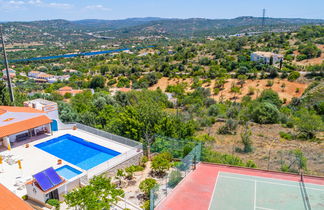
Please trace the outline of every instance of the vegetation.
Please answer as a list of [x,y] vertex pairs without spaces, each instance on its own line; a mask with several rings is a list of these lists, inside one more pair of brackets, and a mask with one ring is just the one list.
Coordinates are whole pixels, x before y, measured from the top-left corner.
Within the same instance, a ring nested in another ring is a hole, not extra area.
[[148,199],[150,196],[151,189],[152,189],[157,185],[157,181],[155,179],[151,178],[146,178],[145,180],[140,183],[139,188],[146,196]]
[[97,176],[90,180],[90,184],[84,187],[77,188],[65,195],[65,201],[67,205],[71,208],[75,207],[82,209],[110,209],[111,205],[118,201],[118,196],[123,197],[124,193],[122,189],[118,189],[115,185],[112,184],[110,178],[106,178],[102,176]]

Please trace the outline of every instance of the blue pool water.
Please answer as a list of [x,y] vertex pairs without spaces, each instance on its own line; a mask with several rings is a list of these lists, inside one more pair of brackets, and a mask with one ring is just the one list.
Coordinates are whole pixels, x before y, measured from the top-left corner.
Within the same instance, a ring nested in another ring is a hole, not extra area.
[[71,179],[76,176],[82,173],[82,172],[68,165],[65,165],[55,170],[59,175],[63,177],[67,180]]
[[92,168],[118,155],[121,153],[90,142],[86,141],[81,138],[68,134],[64,135],[39,144],[35,145],[36,147],[45,151],[63,160],[73,164],[85,170],[91,169]]

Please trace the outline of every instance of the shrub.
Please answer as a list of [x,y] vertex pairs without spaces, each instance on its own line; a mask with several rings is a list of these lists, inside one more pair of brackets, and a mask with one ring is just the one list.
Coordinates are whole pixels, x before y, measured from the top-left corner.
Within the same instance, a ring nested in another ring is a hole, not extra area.
[[141,160],[140,161],[141,166],[144,167],[145,167],[147,162],[148,162],[148,157],[146,156],[142,156]]
[[280,131],[279,134],[281,138],[288,140],[290,140],[294,139],[294,137],[291,133],[287,133]]
[[171,167],[171,165],[172,155],[170,153],[166,152],[157,155],[153,157],[152,161],[152,165],[151,166],[153,170],[159,174],[162,174]]
[[252,168],[256,168],[257,167],[254,161],[252,160],[248,160],[245,165],[247,167]]
[[177,170],[173,171],[170,174],[169,179],[168,186],[172,188],[176,186],[182,179],[181,174],[181,172]]
[[150,200],[146,200],[142,206],[141,207],[145,210],[150,210]]
[[297,80],[300,76],[300,73],[296,71],[293,71],[289,74],[288,79],[289,81],[293,81]]
[[219,112],[220,113],[219,107],[215,104],[213,105],[211,105],[208,109],[208,115],[211,116],[215,117],[218,116]]
[[252,116],[253,120],[257,123],[264,124],[269,124],[276,123],[279,121],[280,117],[280,113],[278,109],[275,105],[272,104],[267,102],[262,102],[264,103],[260,103],[253,111]]
[[65,93],[64,96],[65,99],[68,99],[72,97],[72,94],[70,93]]
[[49,199],[45,202],[48,204],[54,207],[56,208],[54,209],[58,209],[56,210],[60,209],[60,204],[59,200],[55,199]]
[[151,178],[147,178],[141,182],[139,186],[139,189],[148,197],[150,196],[150,192],[152,188],[153,189],[157,184],[157,181],[155,179]]
[[251,137],[251,132],[250,130],[246,128],[243,132],[242,134],[241,132],[241,140],[244,146],[243,152],[244,151],[246,153],[252,152],[252,141],[250,137]]
[[250,86],[248,89],[248,91],[247,95],[254,95],[255,91],[255,88],[254,88]]
[[268,87],[272,87],[274,83],[272,80],[268,80],[266,86]]
[[279,97],[278,93],[272,90],[266,90],[262,91],[262,92],[260,96],[257,100],[260,102],[267,102],[271,103],[275,105],[279,108],[282,104],[282,102]]
[[23,200],[27,200],[28,198],[28,196],[27,195],[23,195],[22,198]]
[[218,134],[234,134],[236,133],[236,129],[238,125],[238,123],[232,119],[228,119],[225,124],[225,125],[220,127],[218,130]]

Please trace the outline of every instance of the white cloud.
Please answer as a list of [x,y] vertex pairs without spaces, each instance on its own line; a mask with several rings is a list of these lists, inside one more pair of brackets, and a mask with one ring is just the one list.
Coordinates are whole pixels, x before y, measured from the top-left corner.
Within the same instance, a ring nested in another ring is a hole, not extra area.
[[65,3],[50,3],[46,5],[49,7],[59,8],[66,9],[71,8],[73,5]]
[[23,8],[27,6],[47,7],[64,9],[68,9],[72,7],[73,7],[73,5],[65,3],[60,3],[52,2],[48,3],[41,0],[25,0],[27,1],[20,0],[16,0],[4,1],[0,0],[0,6],[4,6],[4,7],[9,9],[12,8]]
[[92,10],[96,10],[107,11],[111,11],[111,9],[103,6],[104,5],[97,4],[99,5],[89,5],[85,7],[85,9]]

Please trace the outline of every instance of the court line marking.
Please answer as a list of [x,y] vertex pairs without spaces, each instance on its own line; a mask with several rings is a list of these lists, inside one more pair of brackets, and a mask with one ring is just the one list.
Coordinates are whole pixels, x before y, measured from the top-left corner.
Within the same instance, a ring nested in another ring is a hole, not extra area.
[[[280,185],[285,186],[294,187],[299,188],[299,186],[291,185],[289,184],[279,183],[266,181],[258,180],[258,182],[272,184]],[[255,179],[251,179],[243,178],[228,176],[224,175],[220,175],[220,177],[227,178],[237,179],[240,180],[251,181],[251,182],[255,181]],[[315,190],[319,191],[323,191],[324,193],[324,189],[313,188],[309,187],[304,187],[307,189]],[[285,180],[281,180],[279,181],[283,181]],[[259,177],[262,178],[264,177]],[[265,178],[267,179],[266,176]],[[290,181],[289,179],[288,181]],[[298,183],[297,181],[296,183]]]
[[273,209],[261,207],[256,207],[256,209],[267,210],[275,210]]
[[254,210],[256,210],[256,189],[257,191],[256,187],[257,189],[256,185],[256,182],[258,181],[254,180]]
[[215,193],[218,181],[218,177],[220,176],[220,172],[218,172],[217,175],[214,187],[211,199],[209,205],[208,210],[210,210],[212,202],[213,202],[214,194]]

